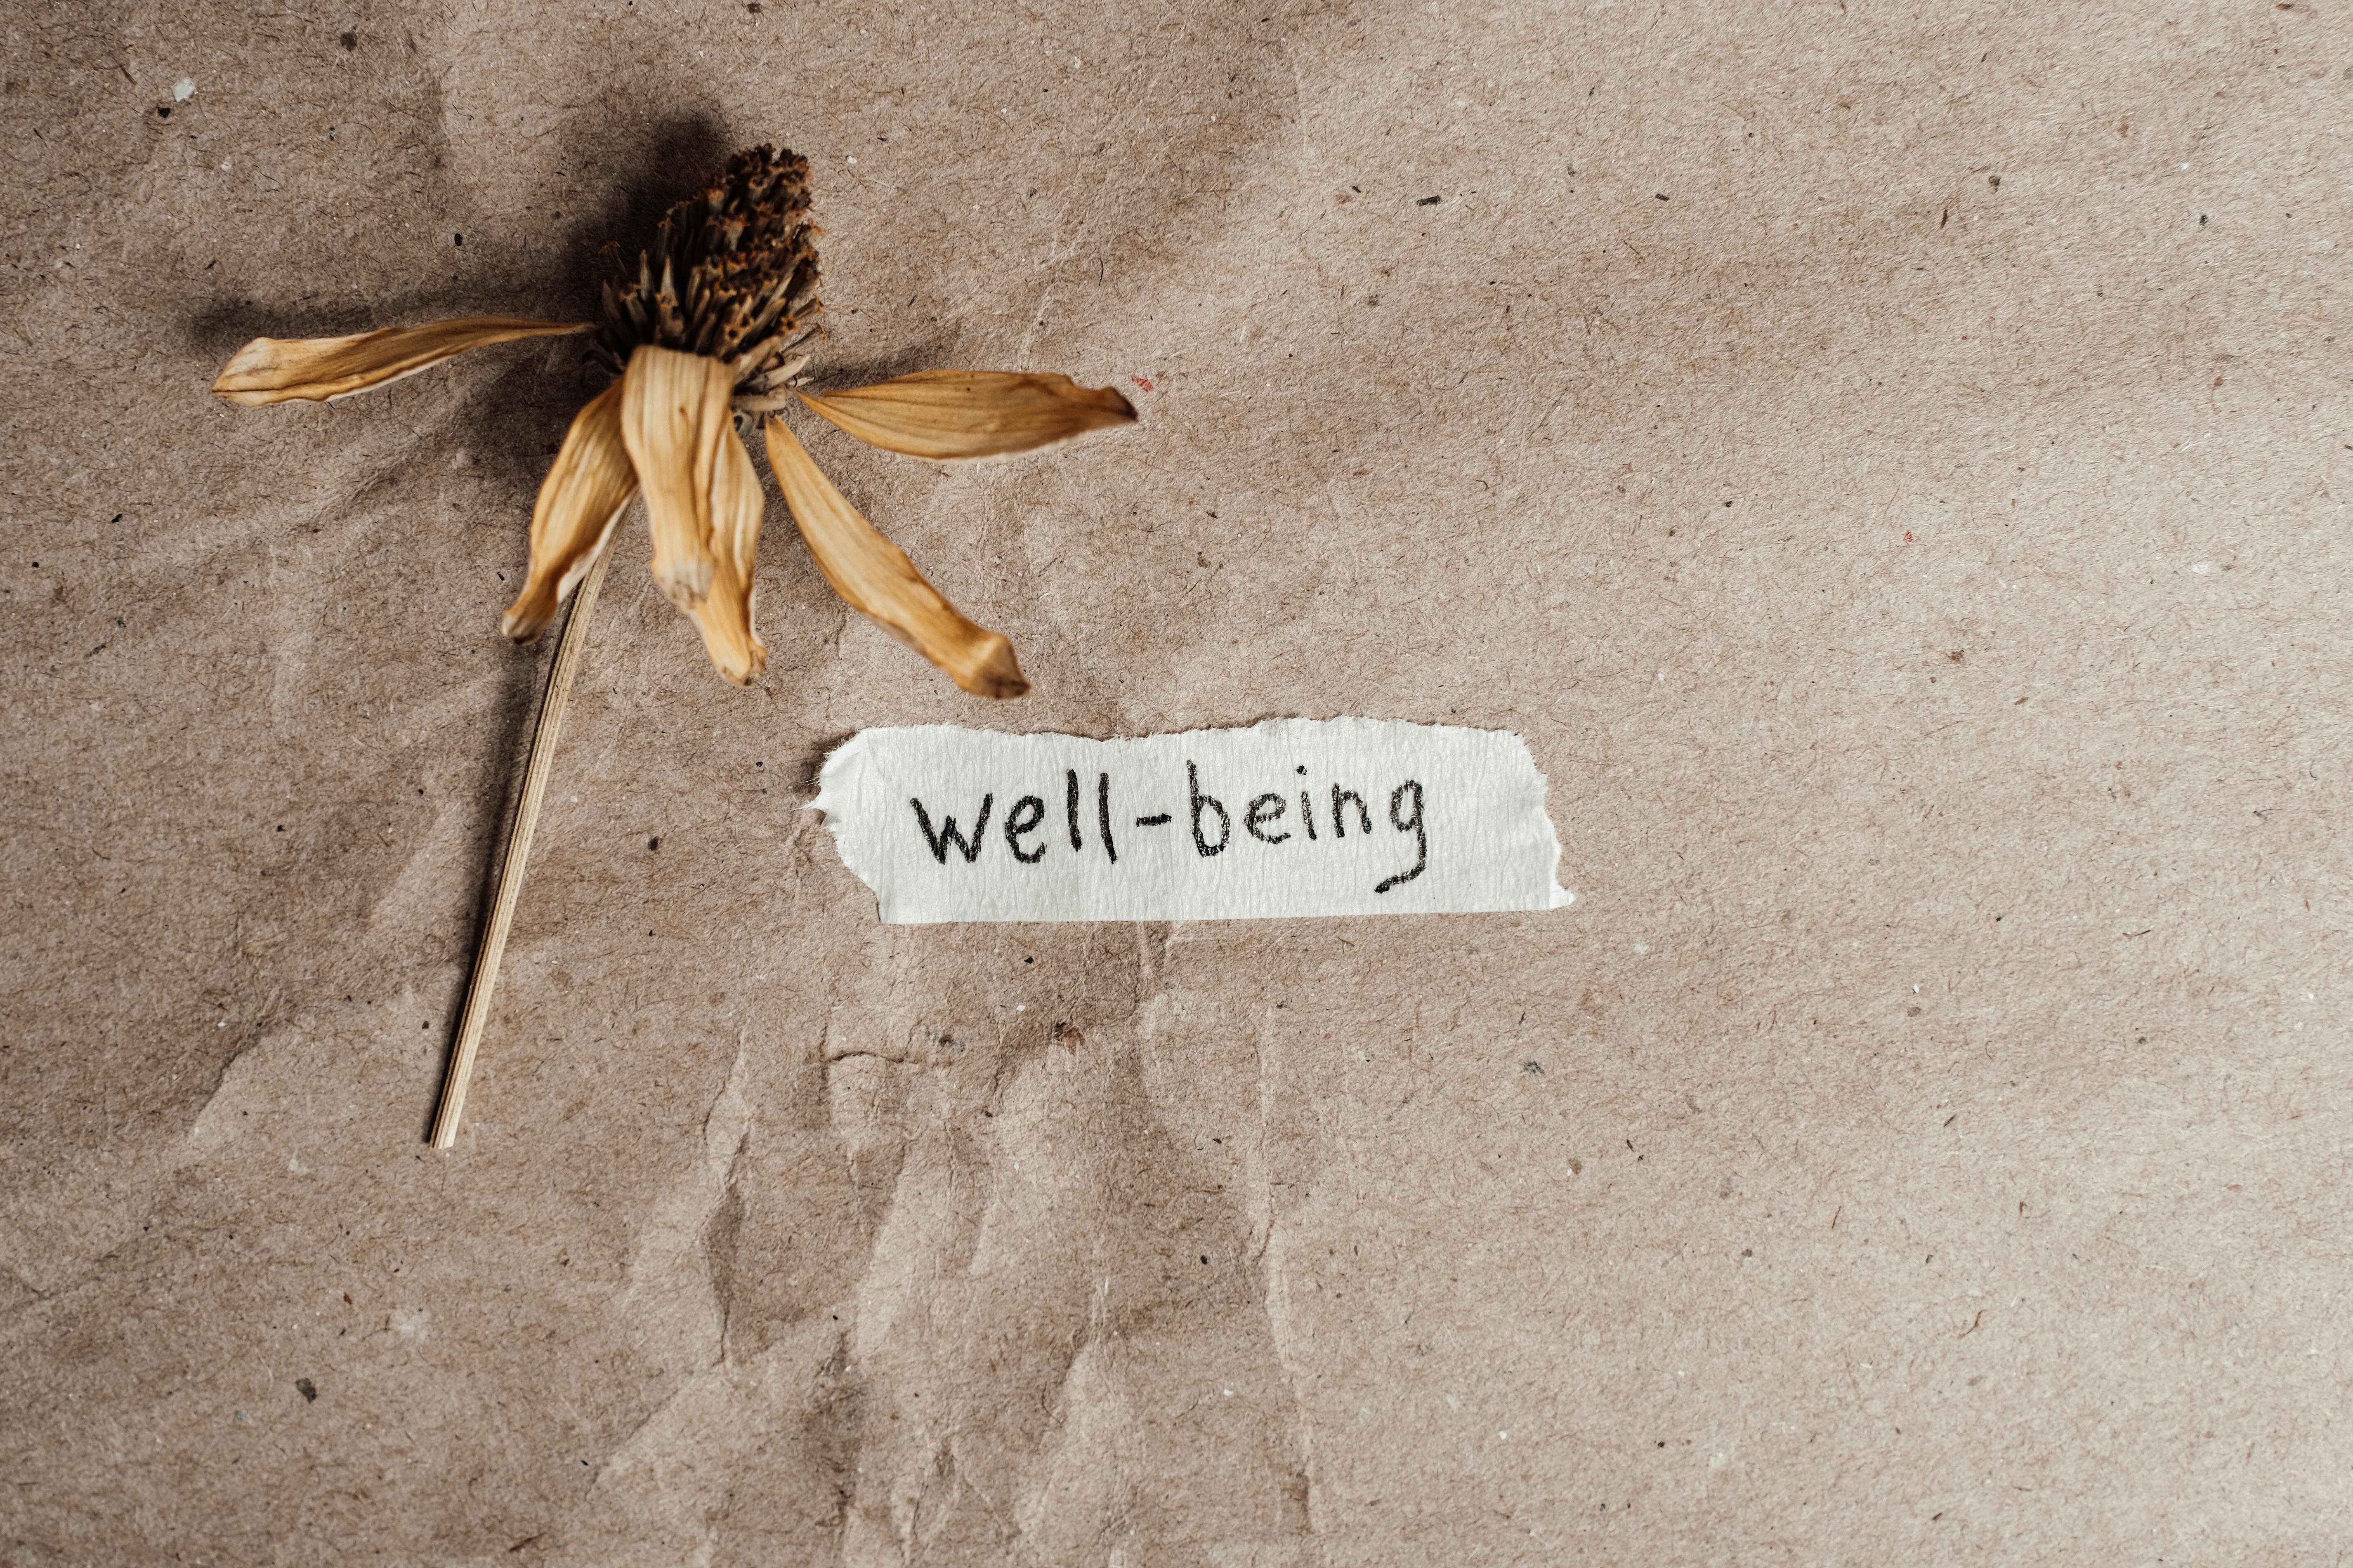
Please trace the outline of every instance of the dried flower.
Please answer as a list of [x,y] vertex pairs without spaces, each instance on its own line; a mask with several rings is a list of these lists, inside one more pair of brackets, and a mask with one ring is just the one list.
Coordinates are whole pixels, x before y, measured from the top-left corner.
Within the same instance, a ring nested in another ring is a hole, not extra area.
[[[746,685],[764,671],[767,654],[754,629],[754,558],[765,500],[742,437],[758,419],[786,504],[824,576],[840,596],[946,670],[965,691],[1002,699],[1028,691],[1009,641],[965,618],[839,492],[776,414],[809,362],[793,352],[817,331],[818,275],[806,159],[764,146],[732,157],[721,182],[672,207],[635,267],[607,286],[596,324],[478,317],[323,340],[254,340],[235,355],[213,390],[241,405],[332,400],[386,384],[479,346],[593,330],[589,356],[618,379],[580,410],[541,489],[532,522],[529,577],[502,624],[518,642],[536,637],[604,552],[628,502],[643,492],[653,543],[651,572],[668,597],[698,625],[713,664],[728,680]],[[1115,389],[1082,389],[1063,374],[942,370],[799,400],[848,434],[891,451],[938,460],[1024,452],[1134,419],[1134,409]]]
[[[795,392],[808,358],[792,352],[816,332],[818,280],[805,159],[764,146],[732,157],[720,183],[672,207],[633,271],[607,285],[589,353],[619,378],[579,411],[540,490],[531,526],[529,578],[502,622],[510,638],[532,639],[577,590],[550,674],[430,1140],[452,1147],[522,882],[565,709],[617,522],[642,492],[653,539],[652,574],[672,602],[693,619],[720,673],[741,686],[761,675],[767,655],[754,630],[754,553],[765,501],[743,435],[763,422],[772,470],[815,561],[836,593],[982,697],[1014,698],[1029,690],[1008,640],[966,619],[833,486],[778,416],[790,394],[843,431],[887,450],[941,460],[1018,453],[1135,419],[1134,410],[1115,389],[1084,390],[1061,374],[935,370],[826,395]],[[252,341],[237,353],[213,387],[223,398],[248,405],[332,400],[391,382],[474,348],[523,338],[591,331],[591,324],[501,318],[472,318],[330,339]]]

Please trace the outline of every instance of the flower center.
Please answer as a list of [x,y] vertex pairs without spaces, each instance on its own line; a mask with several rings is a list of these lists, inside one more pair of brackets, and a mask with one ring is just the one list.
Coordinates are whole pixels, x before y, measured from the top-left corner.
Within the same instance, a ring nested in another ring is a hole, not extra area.
[[[721,360],[731,366],[739,393],[763,394],[798,371],[788,352],[816,331],[820,272],[809,220],[808,163],[804,157],[765,145],[732,156],[719,183],[672,206],[659,225],[652,250],[640,253],[635,272],[606,284],[591,357],[618,375],[638,346],[650,344]],[[619,263],[618,247],[607,247],[607,255]]]

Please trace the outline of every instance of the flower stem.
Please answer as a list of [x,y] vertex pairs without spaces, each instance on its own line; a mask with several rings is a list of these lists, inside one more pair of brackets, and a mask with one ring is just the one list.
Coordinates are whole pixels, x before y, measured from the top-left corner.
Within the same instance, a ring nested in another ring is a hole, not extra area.
[[429,1142],[437,1149],[453,1148],[478,1049],[485,1028],[507,937],[524,880],[537,818],[550,773],[569,693],[580,663],[594,607],[613,552],[607,544],[575,594],[544,691],[500,871],[493,907],[476,953],[457,1042],[448,1061]]

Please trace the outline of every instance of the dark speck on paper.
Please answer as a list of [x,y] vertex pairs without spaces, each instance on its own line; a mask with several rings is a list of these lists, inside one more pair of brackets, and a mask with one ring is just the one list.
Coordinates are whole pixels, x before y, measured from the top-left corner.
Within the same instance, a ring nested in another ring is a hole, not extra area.
[[1424,206],[1437,205],[1442,202],[1442,196],[1434,195],[1418,200],[1415,205]]

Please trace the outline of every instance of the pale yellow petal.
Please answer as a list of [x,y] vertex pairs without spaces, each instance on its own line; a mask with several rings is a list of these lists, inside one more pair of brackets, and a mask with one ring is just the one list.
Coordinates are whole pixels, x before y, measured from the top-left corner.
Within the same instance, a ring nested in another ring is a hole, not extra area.
[[524,338],[575,333],[587,330],[587,324],[486,317],[468,318],[333,338],[287,340],[259,338],[242,347],[211,388],[223,398],[249,406],[295,400],[329,401],[393,382],[473,348]]
[[747,685],[764,673],[767,654],[752,624],[757,594],[753,580],[756,543],[765,501],[756,470],[732,422],[723,427],[712,503],[713,570],[709,592],[689,611],[702,634],[711,658],[725,678],[738,685]]
[[979,372],[941,370],[918,373],[875,384],[822,395],[800,395],[811,409],[853,437],[892,452],[933,459],[972,458],[1029,451],[1095,430],[1133,423],[1137,416],[1130,402],[1114,388],[1086,389],[1060,374]]
[[620,434],[622,386],[617,382],[580,409],[541,489],[530,531],[531,550],[529,576],[523,589],[503,619],[505,636],[522,642],[537,636],[606,546],[619,519],[637,492],[638,482]]
[[732,681],[745,685],[765,668],[765,652],[750,626],[753,559],[763,502],[754,469],[732,426],[733,374],[727,364],[713,359],[645,344],[636,350],[623,377],[619,424],[622,440],[645,497],[654,551],[650,568],[667,597],[698,622],[715,666]]
[[923,578],[902,551],[880,533],[835,488],[781,420],[771,416],[765,424],[770,462],[793,517],[822,573],[839,595],[944,669],[965,691],[990,698],[1018,698],[1029,689],[1008,640],[969,621]]
[[709,547],[712,530],[710,505],[718,463],[720,432],[729,425],[732,379],[726,366],[717,360],[645,344],[636,350],[623,377],[622,436],[646,497],[654,550],[650,569],[666,595],[681,610],[691,610],[709,592],[715,565]]

